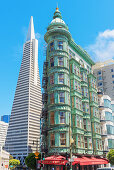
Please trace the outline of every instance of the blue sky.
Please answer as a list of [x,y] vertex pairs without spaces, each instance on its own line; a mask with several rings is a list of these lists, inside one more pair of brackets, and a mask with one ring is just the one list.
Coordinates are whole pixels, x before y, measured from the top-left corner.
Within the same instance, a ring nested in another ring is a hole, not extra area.
[[25,41],[30,19],[30,16],[33,16],[34,23],[35,29],[36,34],[39,39],[39,64],[40,76],[42,79],[42,68],[45,58],[43,50],[45,44],[43,40],[43,37],[46,31],[47,26],[48,26],[52,19],[57,3],[62,14],[63,19],[68,26],[74,40],[78,44],[87,50],[91,56],[95,61],[101,61],[113,58],[114,50],[114,9],[113,11],[114,4],[114,0],[53,0],[19,0],[17,1],[13,0],[9,0],[11,1],[5,0],[7,1],[1,1],[0,8],[0,17],[1,15],[0,22],[0,116],[6,114],[10,114],[11,112],[12,105],[16,87],[22,58],[23,46]]

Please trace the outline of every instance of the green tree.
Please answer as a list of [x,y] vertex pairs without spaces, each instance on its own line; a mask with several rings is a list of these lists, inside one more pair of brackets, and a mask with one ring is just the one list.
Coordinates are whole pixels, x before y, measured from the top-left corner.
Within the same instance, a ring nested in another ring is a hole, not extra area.
[[[36,169],[36,161],[35,154],[34,153],[30,153],[25,159],[25,163],[27,166],[28,167],[32,169]],[[38,160],[41,158],[41,155],[39,153]]]
[[19,165],[20,165],[20,161],[16,159],[10,159],[9,162],[10,169],[13,169]]
[[9,160],[13,159],[13,156],[11,154],[9,157]]
[[114,165],[114,149],[112,149],[108,152],[107,157],[108,159],[110,164],[113,165]]

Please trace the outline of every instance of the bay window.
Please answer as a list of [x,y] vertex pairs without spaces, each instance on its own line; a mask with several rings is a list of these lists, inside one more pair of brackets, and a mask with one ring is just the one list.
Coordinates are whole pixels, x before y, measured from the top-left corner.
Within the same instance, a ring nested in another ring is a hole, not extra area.
[[54,93],[51,93],[50,96],[50,104],[54,104]]
[[64,92],[60,92],[59,95],[59,102],[61,103],[65,103],[65,93]]
[[59,50],[63,50],[63,41],[58,41],[58,46]]
[[66,145],[66,134],[64,133],[60,133],[60,145]]
[[50,112],[50,124],[53,125],[54,125],[54,112]]
[[85,149],[89,148],[88,147],[87,141],[87,137],[84,138],[85,142]]
[[50,51],[54,51],[54,41],[50,43]]
[[64,84],[64,74],[59,74],[59,82],[60,84]]
[[60,124],[65,124],[65,112],[62,112],[61,110],[60,115]]
[[50,77],[50,85],[54,84],[54,74],[51,74]]
[[52,56],[50,59],[50,67],[54,67],[54,58]]
[[62,57],[58,57],[58,65],[60,66],[64,66],[64,58]]
[[55,134],[52,133],[50,136],[50,144],[51,146],[55,146]]

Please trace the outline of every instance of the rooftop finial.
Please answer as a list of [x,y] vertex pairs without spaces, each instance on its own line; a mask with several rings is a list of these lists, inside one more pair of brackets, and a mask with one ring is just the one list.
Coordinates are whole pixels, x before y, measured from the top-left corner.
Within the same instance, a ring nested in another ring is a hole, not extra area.
[[60,10],[59,9],[58,6],[58,2],[57,5],[56,11]]

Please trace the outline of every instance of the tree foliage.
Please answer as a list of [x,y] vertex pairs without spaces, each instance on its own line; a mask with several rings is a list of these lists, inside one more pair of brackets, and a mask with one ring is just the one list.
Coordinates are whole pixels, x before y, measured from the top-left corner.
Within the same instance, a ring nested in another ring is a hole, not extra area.
[[[35,154],[34,153],[30,153],[25,159],[25,163],[27,166],[28,167],[32,169],[36,169],[36,161]],[[39,154],[38,159],[38,161],[41,157],[41,154]]]
[[20,161],[16,159],[10,159],[9,162],[9,166],[13,166],[13,168],[18,167],[16,166],[20,165]]
[[112,149],[108,152],[107,157],[108,159],[110,164],[113,165],[114,165],[114,149]]
[[13,156],[11,154],[9,157],[9,160],[13,159]]
[[35,154],[34,153],[30,153],[25,159],[25,163],[27,166],[28,167],[32,169],[35,169],[36,167],[36,163]]

